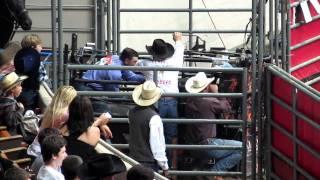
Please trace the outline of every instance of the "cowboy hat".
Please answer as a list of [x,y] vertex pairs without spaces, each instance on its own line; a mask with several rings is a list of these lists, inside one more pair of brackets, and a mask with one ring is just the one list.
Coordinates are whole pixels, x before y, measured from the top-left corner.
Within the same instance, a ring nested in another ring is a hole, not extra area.
[[153,42],[152,46],[146,46],[146,48],[149,54],[151,54],[154,58],[155,59],[164,60],[170,57],[174,54],[174,48],[170,43],[166,43],[164,40],[160,39],[155,39]]
[[80,175],[81,179],[86,180],[90,180],[99,179],[126,171],[126,167],[125,165],[120,158],[116,156],[111,154],[102,153],[93,156],[88,159],[88,161],[80,166]]
[[188,79],[185,85],[186,91],[190,93],[198,93],[205,89],[215,78],[207,78],[206,74],[203,72],[199,72],[194,76]]
[[11,63],[11,60],[12,62],[16,54],[21,48],[21,46],[19,42],[15,41],[10,41],[6,46],[4,50],[1,53],[1,57],[2,57],[0,61],[0,65],[3,65]]
[[0,78],[0,88],[3,93],[5,93],[14,87],[19,83],[28,78],[27,76],[18,76],[15,72],[11,72],[11,73],[5,75],[1,77]]
[[132,95],[133,100],[137,105],[142,106],[149,106],[153,104],[158,101],[159,98],[161,97],[162,91],[159,87],[157,87],[153,81],[146,81],[146,82],[136,87],[133,92]]

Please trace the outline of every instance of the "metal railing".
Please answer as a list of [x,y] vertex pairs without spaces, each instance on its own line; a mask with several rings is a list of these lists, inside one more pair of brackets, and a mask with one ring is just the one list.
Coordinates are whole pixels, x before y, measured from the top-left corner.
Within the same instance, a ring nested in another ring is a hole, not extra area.
[[[242,168],[241,172],[226,172],[204,171],[174,171],[170,170],[169,173],[171,175],[188,176],[194,176],[201,175],[206,176],[210,175],[211,176],[215,175],[224,176],[240,176],[244,179],[246,179],[246,146],[247,138],[246,134],[247,124],[247,110],[246,106],[247,96],[247,72],[246,68],[230,68],[226,69],[200,68],[190,68],[184,67],[180,68],[170,67],[143,67],[121,66],[112,66],[90,65],[65,65],[65,83],[68,84],[69,80],[70,71],[75,70],[88,70],[92,69],[107,70],[129,70],[150,71],[154,71],[154,80],[156,83],[157,77],[155,74],[159,71],[170,71],[193,72],[200,72],[200,71],[209,73],[220,72],[224,73],[241,74],[241,92],[235,93],[164,93],[163,96],[178,97],[218,97],[241,98],[241,119],[181,119],[163,119],[164,122],[189,123],[235,124],[241,125],[242,133],[242,146],[227,146],[205,145],[167,145],[166,147],[169,149],[189,149],[196,150],[205,149],[210,150],[217,149],[215,150],[238,149],[242,149]],[[95,96],[125,96],[129,97],[133,94],[130,92],[120,92],[98,91],[79,91],[78,94],[80,95]],[[128,118],[113,118],[110,123],[128,123]],[[112,146],[122,149],[123,148],[128,148],[128,144],[112,144]]]
[[[281,69],[273,65],[269,65],[266,69],[267,87],[266,104],[267,112],[266,131],[267,135],[266,158],[267,164],[266,168],[268,177],[268,179],[278,176],[273,172],[271,158],[274,155],[279,158],[293,168],[293,179],[298,179],[298,173],[304,176],[308,179],[317,179],[314,177],[306,170],[299,165],[298,160],[298,146],[301,147],[316,158],[320,160],[320,153],[316,150],[308,145],[304,142],[298,138],[297,132],[299,127],[297,127],[297,120],[302,121],[306,123],[310,126],[314,128],[318,131],[320,131],[320,124],[315,121],[311,119],[301,112],[299,110],[297,106],[298,100],[297,96],[298,92],[302,92],[311,98],[316,102],[320,102],[320,93],[309,86],[304,84],[300,81],[295,78]],[[275,129],[280,132],[288,138],[293,144],[293,158],[291,159],[277,149],[273,147],[272,141],[272,137],[271,130]],[[292,132],[290,132],[284,128],[273,119],[272,110],[272,102],[276,103],[288,111],[292,114]],[[290,90],[292,96],[291,103],[285,102],[280,97],[274,96],[272,89],[272,77],[280,78],[285,82],[293,89]]]

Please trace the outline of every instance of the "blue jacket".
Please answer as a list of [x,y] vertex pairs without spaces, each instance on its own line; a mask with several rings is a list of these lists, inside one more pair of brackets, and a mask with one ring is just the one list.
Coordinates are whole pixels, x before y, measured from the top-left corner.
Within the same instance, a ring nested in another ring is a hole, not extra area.
[[[87,70],[89,71],[85,72],[82,78],[88,80],[110,80],[123,81],[121,80],[128,81],[134,81],[141,82],[141,83],[145,81],[145,79],[143,75],[137,74],[129,70]],[[108,84],[92,83],[88,83],[89,86],[98,91],[119,91],[119,85],[117,84]],[[113,55],[112,58],[112,64],[109,66],[124,66],[123,62],[117,55]]]

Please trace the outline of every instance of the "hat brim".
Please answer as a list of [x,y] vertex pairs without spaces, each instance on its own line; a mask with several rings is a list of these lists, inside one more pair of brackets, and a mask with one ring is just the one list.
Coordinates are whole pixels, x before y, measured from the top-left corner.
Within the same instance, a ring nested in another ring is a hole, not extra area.
[[12,89],[13,88],[19,83],[20,83],[29,77],[27,76],[19,76],[18,80],[16,80],[13,84],[9,86],[5,89],[2,91],[5,93]]
[[156,95],[151,99],[146,100],[142,98],[141,93],[142,95],[142,90],[143,84],[142,84],[138,86],[137,86],[132,93],[132,96],[133,100],[137,105],[142,106],[149,106],[157,102],[160,98],[162,94],[162,92],[161,88],[157,87],[156,90]]
[[196,88],[191,85],[193,85],[193,81],[195,77],[192,77],[190,78],[186,81],[185,88],[187,92],[192,93],[198,93],[204,90],[210,83],[214,81],[215,78],[214,77],[212,78],[207,78],[206,82],[202,87]]
[[167,52],[164,54],[158,54],[153,51],[152,46],[147,46],[146,44],[146,49],[148,53],[152,55],[154,58],[155,59],[159,59],[163,60],[168,58],[172,56],[173,56],[174,52],[175,51],[173,46],[169,43],[164,43],[166,44]]

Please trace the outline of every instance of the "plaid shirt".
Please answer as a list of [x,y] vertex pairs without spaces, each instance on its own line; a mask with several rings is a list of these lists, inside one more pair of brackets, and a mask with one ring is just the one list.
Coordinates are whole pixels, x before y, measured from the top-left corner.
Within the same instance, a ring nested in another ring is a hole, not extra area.
[[45,81],[46,81],[50,78],[48,78],[46,70],[42,61],[40,62],[39,71],[39,80],[40,82]]

